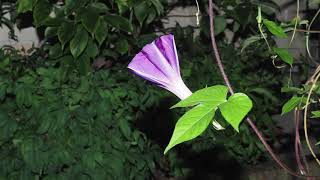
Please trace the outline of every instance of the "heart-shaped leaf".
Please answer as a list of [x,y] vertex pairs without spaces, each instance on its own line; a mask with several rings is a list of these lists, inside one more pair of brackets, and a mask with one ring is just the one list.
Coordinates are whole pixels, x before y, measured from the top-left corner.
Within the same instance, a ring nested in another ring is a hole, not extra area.
[[187,107],[196,105],[201,103],[204,104],[210,105],[217,106],[222,103],[226,102],[226,98],[228,90],[226,86],[220,85],[215,85],[217,86],[208,87],[197,91],[190,96],[186,99],[181,101],[172,107],[172,108],[181,107]]
[[176,125],[171,139],[167,147],[166,148],[164,153],[166,154],[170,149],[176,145],[189,140],[193,139],[198,136],[207,128],[215,114],[216,107],[200,104],[189,111],[182,116],[178,121]]
[[229,97],[228,101],[220,105],[219,108],[221,112],[221,113],[228,123],[231,124],[234,129],[238,132],[239,132],[239,125],[243,119],[251,109],[252,107],[252,102],[250,98],[246,95],[242,93],[237,93]]

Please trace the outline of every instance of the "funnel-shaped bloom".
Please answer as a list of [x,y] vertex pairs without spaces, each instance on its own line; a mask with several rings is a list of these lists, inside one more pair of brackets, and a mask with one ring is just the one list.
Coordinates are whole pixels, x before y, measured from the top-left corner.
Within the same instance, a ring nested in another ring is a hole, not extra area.
[[164,35],[159,38],[151,43],[146,45],[134,58],[128,66],[133,72],[139,76],[156,84],[161,87],[166,89],[173,93],[181,99],[184,99],[191,95],[192,93],[186,86],[181,78],[179,65],[178,56],[173,35]]

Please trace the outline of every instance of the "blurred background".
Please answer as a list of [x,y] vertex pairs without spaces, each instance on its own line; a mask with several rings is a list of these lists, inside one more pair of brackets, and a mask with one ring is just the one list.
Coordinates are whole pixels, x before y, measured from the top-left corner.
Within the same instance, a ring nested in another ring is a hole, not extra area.
[[[208,6],[207,0],[198,0],[200,13],[198,24],[196,0],[0,0],[0,180],[48,179],[153,179],[157,180],[194,179],[292,180],[297,178],[286,174],[270,157],[257,137],[246,123],[241,124],[240,133],[235,132],[228,124],[221,120],[225,130],[219,131],[210,126],[200,137],[177,146],[165,156],[163,152],[170,139],[176,122],[186,110],[169,108],[179,101],[175,96],[140,79],[129,72],[126,67],[135,54],[145,45],[163,34],[174,34],[184,81],[192,91],[216,84],[223,84],[223,80],[217,68],[210,44]],[[295,127],[293,113],[280,115],[282,107],[292,94],[282,92],[283,87],[303,85],[319,64],[319,19],[316,15],[319,9],[320,1],[316,0],[214,0],[215,20],[215,31],[219,49],[228,74],[236,91],[247,93],[255,103],[250,115],[275,151],[292,169],[297,170],[294,149]],[[262,9],[263,17],[276,22],[283,27],[288,34],[288,38],[275,38],[269,33],[266,40],[273,46],[288,48],[294,59],[293,67],[283,66],[282,61],[271,59],[273,55],[262,38],[248,43],[249,37],[260,36],[256,19],[259,5]],[[303,145],[302,153],[310,173],[314,175],[320,175],[319,167],[310,154],[307,148]],[[316,144],[319,139],[319,119],[312,119],[310,133],[312,144]],[[290,45],[295,18],[300,20],[294,39]],[[315,19],[311,28],[315,33],[305,33],[312,18]],[[304,139],[300,128],[302,145]],[[314,146],[317,154],[319,148]],[[309,53],[306,45],[308,41]]]

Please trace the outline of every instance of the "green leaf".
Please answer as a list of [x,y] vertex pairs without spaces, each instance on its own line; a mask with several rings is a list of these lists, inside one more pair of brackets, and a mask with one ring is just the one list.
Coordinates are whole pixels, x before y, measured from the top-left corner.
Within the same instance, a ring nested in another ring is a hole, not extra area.
[[41,158],[41,153],[39,149],[40,144],[40,140],[35,138],[27,138],[22,141],[21,150],[21,154],[27,166],[34,171],[38,171],[42,167],[44,163],[42,159]]
[[83,7],[87,1],[88,0],[65,0],[65,4],[64,8],[65,12],[67,15],[75,11],[81,7]]
[[88,35],[87,31],[81,26],[78,26],[76,32],[75,36],[73,38],[70,43],[70,50],[72,55],[76,58],[80,56],[81,54],[85,49],[87,45],[89,36]]
[[51,11],[51,7],[50,3],[46,0],[38,0],[34,8],[33,12],[33,16],[35,23],[36,26],[38,27],[42,25],[48,18]]
[[118,29],[123,30],[128,32],[132,32],[133,30],[132,24],[129,21],[129,20],[121,16],[115,15],[106,15],[105,18],[106,22],[110,24],[112,26]]
[[[11,59],[8,55],[7,57],[4,57],[0,62],[0,71],[5,71],[8,67],[10,65]],[[0,83],[0,87],[1,85],[2,84],[4,83]]]
[[119,124],[120,129],[124,136],[129,140],[130,140],[131,136],[131,130],[128,122],[125,118],[121,118],[123,119],[120,119]]
[[215,21],[214,32],[215,30],[215,35],[219,35],[220,33],[224,32],[224,29],[225,31],[227,25],[226,20],[224,16],[216,16]]
[[303,94],[304,90],[302,88],[290,87],[282,87],[281,90],[281,92],[288,93],[294,93]]
[[46,133],[49,129],[51,125],[52,119],[48,116],[44,116],[42,119],[41,125],[38,127],[37,132],[37,133],[42,134]]
[[50,47],[49,52],[49,57],[53,59],[55,59],[61,57],[63,54],[62,49],[60,43],[56,43],[56,44]]
[[97,23],[99,18],[99,13],[96,9],[96,8],[90,6],[86,8],[85,8],[84,12],[81,15],[81,19],[82,23],[89,33],[93,34]]
[[254,35],[256,36],[252,36],[248,38],[242,43],[242,47],[241,52],[243,52],[243,50],[244,50],[250,45],[262,39],[264,39],[259,35]]
[[139,3],[135,6],[134,7],[134,13],[140,24],[141,25],[142,25],[144,20],[145,20],[148,15],[148,13],[146,13],[146,10],[149,8],[146,1],[143,1]]
[[90,5],[94,8],[96,8],[96,9],[99,13],[103,13],[108,11],[110,9],[103,3],[99,2],[95,2]]
[[74,23],[70,22],[65,22],[63,23],[62,23],[58,30],[58,38],[62,45],[62,48],[64,48],[65,44],[69,42],[72,38],[74,36],[75,28],[76,30]]
[[154,6],[156,10],[158,15],[159,15],[164,11],[164,7],[163,6],[159,0],[151,0],[151,1]]
[[0,113],[0,143],[1,145],[2,141],[5,141],[12,136],[17,129],[18,128],[18,124],[13,120],[9,117],[8,113],[4,111],[1,108]]
[[231,126],[238,132],[239,132],[239,125],[251,109],[252,107],[252,102],[250,98],[246,95],[242,93],[237,93],[229,97],[228,101],[218,106],[220,110],[222,115]]
[[77,64],[79,71],[79,73],[80,71],[82,75],[87,75],[90,71],[91,73],[92,68],[91,70],[90,57],[85,53],[84,53],[75,60],[77,60]]
[[172,148],[176,145],[181,143],[195,138],[201,134],[207,128],[211,121],[214,116],[216,107],[203,104],[200,104],[189,111],[182,116],[178,121],[175,127],[173,134],[169,143],[164,152],[165,155],[171,148]]
[[33,6],[34,4],[34,0],[18,0],[17,5],[17,12],[20,13],[24,13],[28,11],[32,11]]
[[22,108],[24,106],[22,105],[29,106],[30,106],[32,102],[32,93],[30,87],[20,84],[16,87],[15,91],[16,93],[16,102],[18,106],[18,107]]
[[45,31],[45,37],[48,38],[56,36],[58,32],[58,28],[56,27],[47,27]]
[[310,118],[319,118],[320,116],[320,111],[312,111],[311,114],[312,112],[312,117]]
[[5,83],[1,83],[0,86],[0,101],[1,101],[6,97],[8,86],[9,85]]
[[128,43],[126,39],[122,39],[120,40],[115,44],[115,48],[117,52],[118,52],[122,55],[123,55],[128,52],[129,47]]
[[90,38],[89,38],[87,46],[85,52],[86,55],[87,53],[88,57],[89,57],[93,58],[97,56],[99,52],[99,49],[95,42]]
[[289,112],[295,108],[301,103],[302,99],[302,97],[293,96],[290,100],[286,102],[282,108],[282,112],[281,115],[285,114]]
[[51,124],[49,132],[52,131],[58,131],[64,127],[65,127],[65,124],[69,118],[69,117],[68,113],[64,110],[61,109],[54,112],[54,119]]
[[120,14],[123,14],[128,8],[129,7],[128,0],[115,0],[115,1],[117,4],[119,11]]
[[156,17],[156,10],[155,10],[151,8],[149,8],[148,13],[147,12],[148,16],[145,22],[146,24],[150,24]]
[[288,49],[282,48],[278,48],[274,47],[273,50],[277,55],[279,55],[282,60],[288,64],[291,65],[293,64],[293,57],[289,54]]
[[95,33],[95,38],[99,43],[100,47],[101,45],[104,41],[106,38],[108,34],[108,26],[106,22],[102,16],[100,16],[96,25],[94,35]]
[[203,104],[214,105],[218,105],[222,103],[226,102],[226,100],[228,89],[226,86],[218,85],[214,86],[213,86],[202,89],[195,92],[190,96],[186,99],[181,101],[172,107],[170,108],[183,107],[187,107],[192,106],[203,103]]
[[280,38],[287,38],[287,34],[285,33],[283,29],[274,22],[266,19],[264,19],[263,22],[266,26],[269,31],[274,35]]

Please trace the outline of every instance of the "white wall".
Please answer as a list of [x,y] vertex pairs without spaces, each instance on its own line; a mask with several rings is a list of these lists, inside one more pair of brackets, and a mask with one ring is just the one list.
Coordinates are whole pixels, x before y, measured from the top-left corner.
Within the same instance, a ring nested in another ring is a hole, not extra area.
[[[281,8],[281,12],[277,14],[277,18],[282,21],[287,22],[291,21],[292,20],[296,17],[297,9],[297,5],[296,0],[274,0],[274,2],[278,4]],[[296,32],[295,37],[291,46],[289,49],[290,53],[295,56],[294,57],[299,59],[301,54],[302,55],[306,56],[306,51],[305,38],[304,33],[298,32]],[[288,33],[288,38],[284,39],[277,39],[277,45],[281,47],[285,48],[289,47],[290,40],[293,33]],[[301,19],[305,18],[303,13],[306,8],[306,0],[299,0],[300,4],[300,11],[299,15]]]
[[4,25],[1,29],[0,27],[0,47],[4,45],[11,45],[20,49],[22,46],[27,49],[33,46],[31,45],[33,44],[37,46],[39,42],[39,39],[36,33],[36,31],[34,27],[27,28],[20,30],[15,26],[15,31],[17,36],[18,42],[15,41],[8,38],[9,29],[5,26]]
[[37,46],[39,41],[38,37],[34,28],[30,27],[31,28],[22,29],[20,32],[16,27],[15,30],[18,41],[10,40],[8,36],[9,29],[5,28],[0,29],[0,47],[4,45],[11,45],[18,48],[21,48],[22,46],[27,49],[33,46],[32,45],[33,43],[36,47]]

